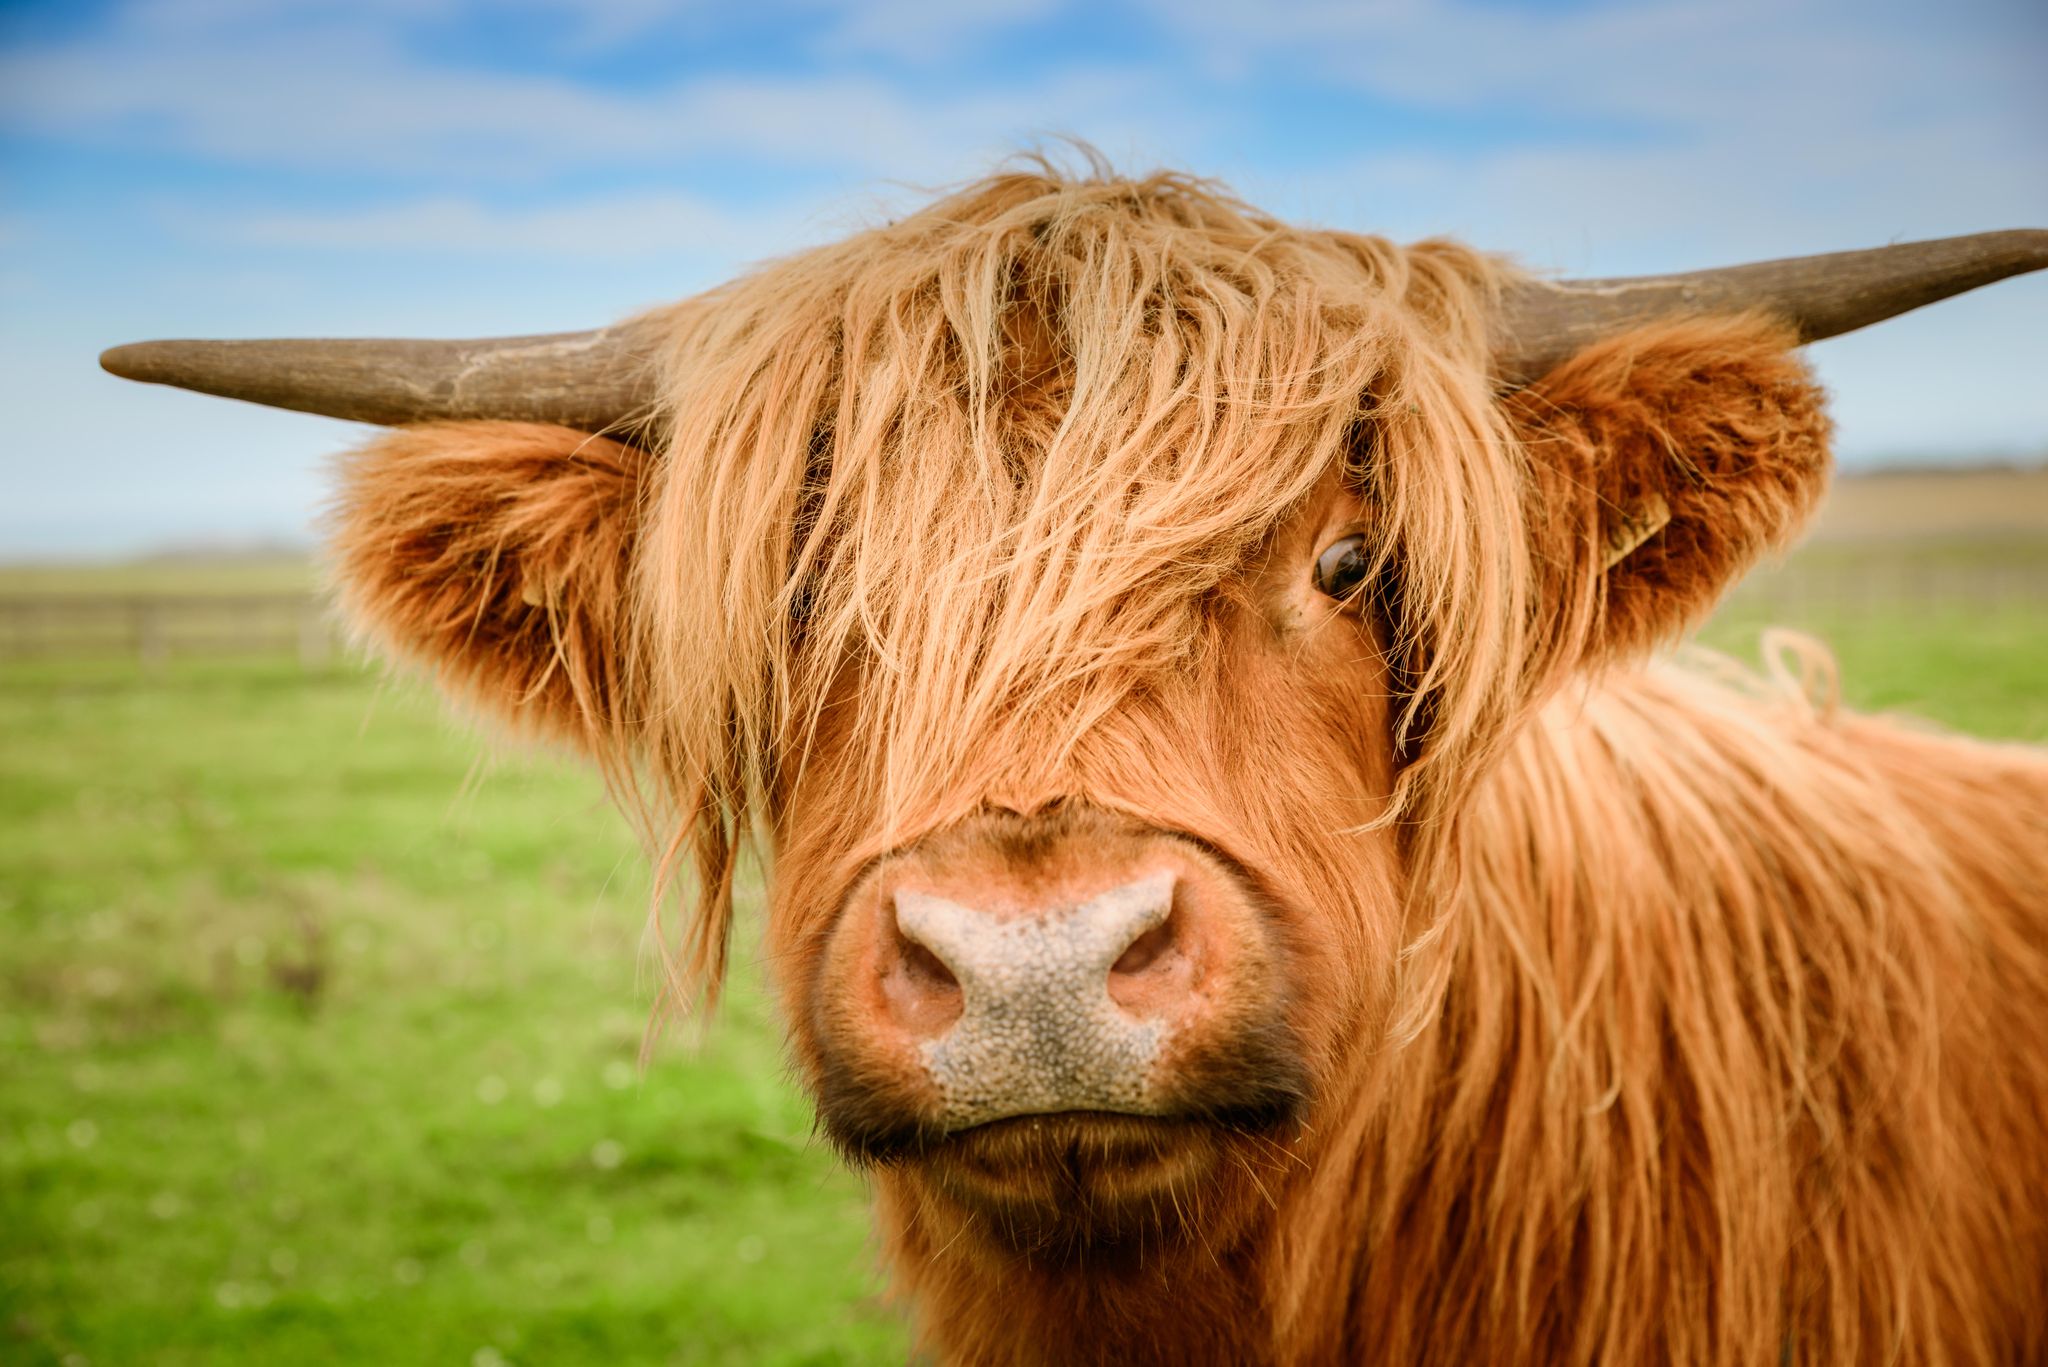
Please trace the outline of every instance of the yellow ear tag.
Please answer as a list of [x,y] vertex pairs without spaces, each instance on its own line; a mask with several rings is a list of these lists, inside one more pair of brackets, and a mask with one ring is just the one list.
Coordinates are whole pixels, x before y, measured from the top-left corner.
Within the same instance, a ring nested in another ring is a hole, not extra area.
[[1602,570],[1610,569],[1663,529],[1672,519],[1671,507],[1662,495],[1652,491],[1631,510],[1617,513],[1607,530],[1605,554]]

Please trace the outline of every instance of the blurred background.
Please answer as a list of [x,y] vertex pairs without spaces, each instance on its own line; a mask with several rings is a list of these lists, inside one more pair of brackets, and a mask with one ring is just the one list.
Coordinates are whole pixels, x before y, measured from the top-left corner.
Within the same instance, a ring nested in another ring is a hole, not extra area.
[[[1768,0],[1389,0],[1351,5],[790,0],[736,7],[653,0],[10,0],[0,8],[0,943],[0,1359],[9,1362],[900,1362],[906,1343],[873,1278],[860,1192],[814,1141],[751,965],[716,1025],[637,1060],[653,986],[641,933],[647,890],[638,852],[586,773],[483,738],[342,648],[316,587],[324,463],[363,429],[111,380],[92,361],[106,345],[156,336],[467,335],[580,328],[717,283],[754,260],[841,235],[1028,147],[1074,135],[1131,171],[1167,164],[1219,177],[1282,217],[1410,238],[1443,231],[1568,274],[1634,274],[2048,221],[2048,12],[2034,0],[1929,5]],[[2048,277],[2010,282],[1813,349],[1835,397],[1844,474],[1806,547],[1738,589],[1705,640],[1752,659],[1761,624],[1800,625],[1835,645],[1848,698],[1992,736],[2048,739]]]

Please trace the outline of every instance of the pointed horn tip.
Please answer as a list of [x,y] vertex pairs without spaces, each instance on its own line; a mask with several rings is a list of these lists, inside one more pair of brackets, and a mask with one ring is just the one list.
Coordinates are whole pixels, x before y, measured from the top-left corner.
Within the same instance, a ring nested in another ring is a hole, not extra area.
[[98,359],[100,367],[106,372],[121,378],[146,382],[152,382],[161,371],[157,363],[161,358],[161,342],[139,342],[115,346],[101,352]]
[[219,353],[242,344],[169,339],[129,343],[106,349],[99,355],[99,364],[106,372],[125,379],[190,388],[195,364],[218,363]]

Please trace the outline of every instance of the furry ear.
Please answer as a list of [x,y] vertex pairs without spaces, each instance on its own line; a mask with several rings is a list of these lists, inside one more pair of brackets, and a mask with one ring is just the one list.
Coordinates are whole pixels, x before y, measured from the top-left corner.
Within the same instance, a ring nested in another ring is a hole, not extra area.
[[622,689],[631,565],[645,453],[577,430],[515,422],[464,422],[399,429],[344,459],[330,549],[344,611],[360,632],[385,652],[429,667],[444,690],[526,733],[572,741],[603,755],[625,712]]
[[1705,618],[1723,593],[1762,555],[1787,543],[1802,526],[1826,488],[1831,428],[1820,389],[1795,351],[1797,339],[1784,324],[1756,316],[1680,320],[1639,329],[1587,348],[1508,400],[1509,414],[1529,463],[1533,548],[1552,639],[1576,643],[1574,663],[1629,657],[1677,636]]

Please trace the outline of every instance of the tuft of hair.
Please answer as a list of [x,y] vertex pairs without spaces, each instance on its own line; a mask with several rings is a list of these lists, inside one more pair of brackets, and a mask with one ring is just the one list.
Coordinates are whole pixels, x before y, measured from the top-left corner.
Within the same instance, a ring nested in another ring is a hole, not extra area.
[[625,625],[642,453],[589,433],[554,426],[511,422],[462,422],[399,429],[343,459],[340,497],[330,515],[330,571],[346,617],[370,644],[389,656],[424,666],[446,692],[524,735],[570,743],[602,760],[625,754]]
[[1440,1015],[1389,1066],[1361,1111],[1381,1127],[1349,1246],[1401,1251],[1362,1266],[1357,1316],[1393,1361],[1723,1362],[2038,1361],[2044,1346],[2032,1274],[2048,1230],[2048,1199],[2036,1177],[2048,1058],[2002,1045],[2048,1002],[2048,952],[2037,899],[2048,840],[2048,760],[2035,748],[1986,744],[1834,709],[1832,663],[1812,640],[1779,635],[1768,646],[1767,680],[1703,653],[1558,692],[1481,783],[1467,822],[1458,963]]
[[1056,765],[1092,723],[1159,676],[1207,659],[1215,597],[1331,466],[1347,467],[1383,513],[1382,561],[1399,561],[1411,689],[1400,730],[1430,741],[1402,774],[1396,808],[1413,807],[1490,743],[1515,703],[1532,596],[1518,458],[1487,380],[1487,322],[1508,267],[1450,242],[1399,248],[1377,237],[1290,227],[1252,210],[1215,185],[1172,173],[1118,180],[1097,167],[1073,176],[1033,159],[893,223],[779,262],[665,311],[663,441],[642,528],[634,686],[646,694],[649,762],[679,805],[671,860],[695,863],[700,903],[683,980],[716,985],[729,925],[733,866],[776,785],[793,781],[827,706],[847,703],[860,770],[833,805],[890,841],[952,816],[1007,763]]
[[1532,526],[1546,583],[1540,598],[1549,625],[1539,635],[1557,665],[1634,661],[1703,621],[1723,592],[1761,557],[1788,544],[1820,501],[1831,468],[1831,428],[1823,394],[1796,350],[1799,338],[1783,321],[1755,314],[1670,320],[1638,328],[1586,348],[1510,399],[1508,407],[1530,466]]

